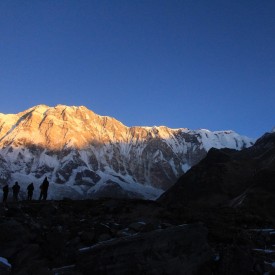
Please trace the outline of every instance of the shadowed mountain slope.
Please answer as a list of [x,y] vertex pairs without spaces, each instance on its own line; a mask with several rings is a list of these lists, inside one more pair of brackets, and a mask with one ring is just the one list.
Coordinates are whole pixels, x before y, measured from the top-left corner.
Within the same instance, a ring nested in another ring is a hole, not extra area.
[[255,142],[252,147],[239,151],[227,149],[211,149],[206,156],[200,163],[196,165],[178,180],[176,184],[160,197],[159,201],[172,207],[206,207],[229,206],[237,207],[248,204],[252,207],[256,204],[262,203],[262,207],[267,207],[269,211],[275,214],[275,206],[273,209],[275,198],[275,133],[267,133]]

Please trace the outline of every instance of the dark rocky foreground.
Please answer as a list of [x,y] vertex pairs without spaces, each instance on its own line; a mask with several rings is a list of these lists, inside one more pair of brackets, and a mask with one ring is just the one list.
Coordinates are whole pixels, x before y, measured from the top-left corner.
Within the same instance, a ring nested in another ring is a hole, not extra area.
[[[105,200],[73,201],[21,202],[17,204],[10,204],[8,209],[1,208],[0,239],[1,244],[0,256],[6,258],[12,266],[11,274],[160,274],[190,274],[197,273],[204,264],[212,261],[213,253],[207,242],[207,230],[202,224],[180,225],[167,214],[164,208],[157,204],[149,201]],[[2,266],[2,274],[9,274],[9,269]]]
[[155,202],[147,201],[102,199],[100,200],[74,201],[70,200],[41,202],[41,201],[10,203],[7,210],[1,206],[0,235],[0,257],[6,258],[12,266],[10,270],[4,263],[0,264],[0,274],[147,274],[263,274],[274,269],[271,263],[275,261],[274,252],[270,252],[275,244],[275,230],[266,230],[275,228],[272,218],[252,212],[245,208],[188,209],[172,209]]

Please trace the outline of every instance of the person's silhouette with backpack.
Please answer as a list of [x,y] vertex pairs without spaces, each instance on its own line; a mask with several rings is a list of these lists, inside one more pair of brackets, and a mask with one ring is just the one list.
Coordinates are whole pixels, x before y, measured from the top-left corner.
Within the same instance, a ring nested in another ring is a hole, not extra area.
[[30,183],[27,188],[27,200],[31,201],[32,199],[34,188],[34,187],[33,183]]
[[48,199],[47,198],[47,194],[49,185],[49,180],[48,182],[47,178],[46,176],[43,182],[40,186],[40,193],[39,200],[43,199],[44,200]]
[[20,189],[20,187],[17,181],[16,181],[12,188],[13,192],[13,199],[14,201],[18,201],[18,196]]

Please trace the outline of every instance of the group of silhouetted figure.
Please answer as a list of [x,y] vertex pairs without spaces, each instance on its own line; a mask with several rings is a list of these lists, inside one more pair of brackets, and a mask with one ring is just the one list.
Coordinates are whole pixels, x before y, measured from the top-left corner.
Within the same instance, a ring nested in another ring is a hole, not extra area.
[[[40,188],[40,191],[39,200],[46,200],[47,198],[49,183],[49,182],[46,176],[44,180],[42,183],[39,188]],[[16,181],[14,185],[12,187],[13,197],[13,201],[17,202],[18,201],[18,197],[20,190],[20,186],[17,181]],[[30,183],[27,188],[27,200],[30,201],[33,199],[34,185],[33,183]],[[7,183],[3,188],[3,204],[5,205],[7,202],[9,191],[9,186]]]

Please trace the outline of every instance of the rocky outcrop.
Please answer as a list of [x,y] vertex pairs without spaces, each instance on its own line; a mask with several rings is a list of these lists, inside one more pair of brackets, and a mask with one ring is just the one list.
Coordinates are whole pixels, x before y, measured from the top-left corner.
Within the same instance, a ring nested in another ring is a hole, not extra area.
[[201,225],[184,225],[171,227],[167,229],[161,229],[150,232],[103,242],[93,246],[80,249],[80,254],[79,254],[76,266],[83,274],[89,274],[93,273],[98,274],[162,274],[197,274],[201,267],[207,263],[212,261],[213,254],[206,240],[207,232],[205,228]]

